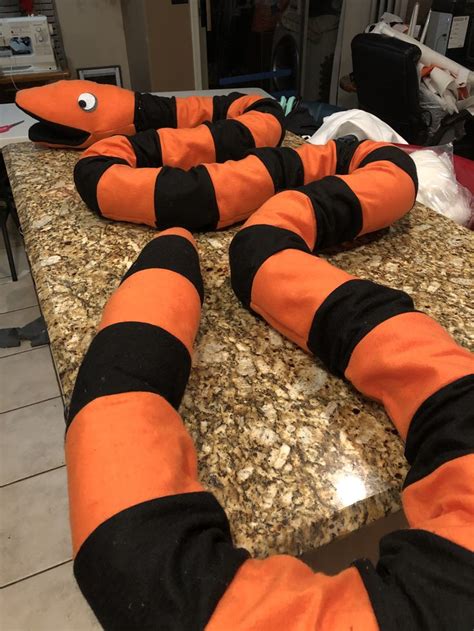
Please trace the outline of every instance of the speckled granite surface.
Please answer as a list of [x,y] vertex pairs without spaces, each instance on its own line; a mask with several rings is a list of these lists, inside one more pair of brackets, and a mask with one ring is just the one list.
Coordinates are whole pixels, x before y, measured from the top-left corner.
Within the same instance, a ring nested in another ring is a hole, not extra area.
[[[275,552],[302,553],[396,510],[400,506],[399,490],[406,471],[402,445],[381,407],[360,397],[349,385],[327,374],[320,364],[242,308],[234,296],[229,283],[227,249],[235,230],[198,236],[206,296],[191,379],[180,411],[196,442],[202,482],[221,500],[230,519],[236,542],[260,556]],[[52,349],[66,398],[70,396],[78,366],[98,323],[103,305],[142,247],[155,234],[149,229],[97,219],[83,204],[73,188],[72,173],[76,152],[41,150],[26,142],[3,149],[41,305],[48,327]],[[474,235],[427,209],[418,207],[391,229],[349,249],[330,254],[330,260],[349,272],[411,292],[418,308],[436,317],[461,344],[472,345],[474,334],[473,284]]]

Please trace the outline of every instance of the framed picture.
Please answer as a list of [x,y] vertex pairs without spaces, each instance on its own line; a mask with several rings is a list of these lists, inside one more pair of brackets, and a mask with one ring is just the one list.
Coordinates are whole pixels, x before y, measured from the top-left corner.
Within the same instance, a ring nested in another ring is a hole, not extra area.
[[117,64],[116,66],[98,67],[83,68],[77,69],[77,73],[78,79],[94,81],[100,83],[115,85],[122,87],[122,82],[121,67]]

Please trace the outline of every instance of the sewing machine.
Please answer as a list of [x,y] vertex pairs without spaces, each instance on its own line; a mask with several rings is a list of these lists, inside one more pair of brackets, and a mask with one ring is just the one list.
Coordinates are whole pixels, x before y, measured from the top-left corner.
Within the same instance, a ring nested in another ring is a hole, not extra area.
[[29,16],[31,17],[7,18],[0,19],[0,72],[4,74],[14,74],[56,71],[57,67],[53,51],[47,18],[46,16]]

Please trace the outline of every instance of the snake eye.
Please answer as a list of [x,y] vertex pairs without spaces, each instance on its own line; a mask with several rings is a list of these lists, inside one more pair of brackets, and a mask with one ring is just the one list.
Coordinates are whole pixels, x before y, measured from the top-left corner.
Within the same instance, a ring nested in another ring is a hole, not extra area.
[[81,109],[88,112],[92,111],[96,108],[97,104],[97,98],[93,94],[89,93],[81,93],[78,98],[78,104]]

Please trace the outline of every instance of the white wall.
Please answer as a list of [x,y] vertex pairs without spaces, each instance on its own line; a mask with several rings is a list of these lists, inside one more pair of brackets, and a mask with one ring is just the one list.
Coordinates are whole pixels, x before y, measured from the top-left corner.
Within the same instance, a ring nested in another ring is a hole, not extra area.
[[67,59],[72,78],[76,78],[76,68],[116,65],[121,65],[122,78],[124,87],[130,88],[130,76],[121,5],[121,0],[55,0]]

